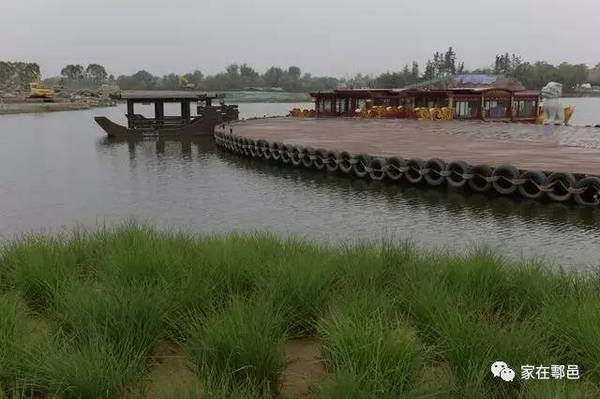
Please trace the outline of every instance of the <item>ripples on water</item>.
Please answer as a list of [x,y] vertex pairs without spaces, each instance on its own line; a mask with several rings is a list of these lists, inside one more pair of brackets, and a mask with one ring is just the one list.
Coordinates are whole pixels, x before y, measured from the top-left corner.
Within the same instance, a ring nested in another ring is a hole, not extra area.
[[[600,210],[547,202],[526,201],[515,198],[476,195],[456,190],[373,182],[239,157],[216,149],[211,139],[181,141],[171,140],[111,141],[93,123],[92,116],[104,114],[118,121],[125,111],[121,107],[104,110],[0,117],[0,225],[4,235],[47,229],[59,231],[79,223],[89,227],[120,222],[131,216],[165,227],[201,232],[219,232],[265,230],[283,234],[298,234],[312,239],[342,242],[388,238],[409,239],[424,249],[448,248],[459,250],[476,245],[490,245],[502,253],[516,257],[543,257],[568,268],[585,268],[596,264],[600,247]],[[284,113],[289,104],[242,106],[242,113],[246,117],[263,113]]]

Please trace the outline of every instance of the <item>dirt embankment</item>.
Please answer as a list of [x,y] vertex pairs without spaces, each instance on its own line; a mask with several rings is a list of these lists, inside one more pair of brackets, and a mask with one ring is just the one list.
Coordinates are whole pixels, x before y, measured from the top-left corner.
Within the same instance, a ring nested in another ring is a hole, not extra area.
[[0,115],[9,114],[34,113],[49,112],[66,111],[88,109],[104,106],[108,106],[110,104],[91,104],[90,102],[60,102],[46,103],[42,102],[36,103],[0,103]]

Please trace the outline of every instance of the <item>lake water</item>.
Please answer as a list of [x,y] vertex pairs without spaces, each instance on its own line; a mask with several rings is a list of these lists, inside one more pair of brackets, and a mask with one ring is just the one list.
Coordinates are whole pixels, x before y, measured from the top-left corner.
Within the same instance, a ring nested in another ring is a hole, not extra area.
[[564,98],[560,101],[565,105],[571,105],[575,107],[575,112],[570,122],[573,125],[595,125],[600,124],[600,97],[591,97],[587,98]]
[[[188,141],[150,139],[136,142],[110,142],[92,120],[94,115],[105,115],[116,121],[124,122],[124,106],[111,108],[57,113],[0,116],[0,228],[3,236],[32,231],[63,231],[78,225],[92,228],[132,218],[153,223],[160,227],[200,232],[220,232],[265,230],[283,234],[296,234],[315,239],[342,242],[388,238],[412,240],[417,246],[428,249],[447,248],[460,251],[475,245],[487,245],[513,257],[543,257],[568,269],[584,269],[598,264],[600,249],[600,210],[547,202],[526,201],[493,195],[483,196],[453,190],[378,183],[243,158],[217,149],[210,138]],[[285,114],[289,108],[303,104],[240,104],[241,117]],[[577,99],[578,118],[600,124],[600,99]]]

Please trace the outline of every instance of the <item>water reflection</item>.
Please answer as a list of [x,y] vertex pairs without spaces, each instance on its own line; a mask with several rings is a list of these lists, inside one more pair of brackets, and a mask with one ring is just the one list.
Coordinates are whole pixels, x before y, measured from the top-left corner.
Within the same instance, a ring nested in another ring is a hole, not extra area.
[[147,155],[152,155],[152,151],[149,152],[150,148],[154,147],[154,153],[159,157],[174,157],[181,156],[182,159],[191,159],[193,146],[197,154],[198,153],[214,152],[216,149],[213,138],[209,136],[200,136],[183,138],[179,137],[167,137],[104,137],[98,140],[97,146],[106,148],[127,146],[130,159],[136,159],[136,150],[140,149]]
[[517,196],[503,197],[493,193],[486,194],[474,193],[466,189],[442,188],[425,185],[411,185],[404,182],[397,184],[362,179],[338,173],[330,173],[313,169],[298,168],[277,162],[245,157],[219,150],[211,137],[179,138],[175,137],[153,138],[104,138],[98,140],[98,146],[106,149],[126,147],[131,161],[135,161],[140,155],[146,163],[152,156],[159,160],[179,158],[184,161],[192,161],[192,152],[202,158],[206,158],[208,154],[216,154],[219,159],[232,169],[241,169],[252,175],[262,176],[269,175],[283,180],[287,183],[327,193],[335,192],[346,198],[367,201],[384,201],[389,208],[398,207],[408,207],[415,211],[425,212],[432,218],[438,217],[442,214],[459,217],[467,215],[474,220],[490,219],[497,223],[508,227],[517,219],[521,222],[534,226],[541,223],[555,226],[558,230],[566,225],[587,229],[597,235],[600,224],[600,209],[580,206],[573,203],[558,203],[546,200],[528,200]]
[[362,179],[338,173],[331,173],[310,169],[298,168],[277,162],[244,157],[220,151],[219,157],[231,167],[243,168],[261,174],[268,174],[291,181],[297,185],[314,187],[319,190],[330,191],[338,191],[345,196],[353,198],[362,197],[371,201],[384,200],[388,206],[407,206],[414,210],[424,211],[433,217],[445,214],[462,217],[467,214],[475,220],[489,218],[500,224],[509,225],[516,219],[531,225],[544,224],[554,225],[559,229],[567,225],[588,229],[596,236],[600,225],[600,209],[580,206],[573,203],[559,203],[547,200],[530,200],[515,196],[499,196],[494,193],[485,194],[472,192],[467,189],[456,189],[448,187],[434,187],[426,185],[411,185],[406,182],[398,184]]

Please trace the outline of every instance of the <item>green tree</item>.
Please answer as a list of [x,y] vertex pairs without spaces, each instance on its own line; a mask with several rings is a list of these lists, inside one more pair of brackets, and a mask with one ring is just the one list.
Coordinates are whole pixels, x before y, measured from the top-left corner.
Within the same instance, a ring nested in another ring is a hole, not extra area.
[[301,69],[296,66],[290,66],[283,74],[281,82],[281,87],[288,91],[299,91],[303,88],[300,80],[301,76]]
[[405,86],[405,80],[401,72],[386,72],[379,75],[375,80],[375,87],[380,88],[400,88]]
[[36,81],[40,80],[41,76],[39,64],[35,63],[16,62],[18,63],[13,63],[14,67],[14,72],[16,73],[15,86],[19,87],[23,89],[27,89],[30,83]]
[[61,76],[68,80],[69,80],[73,81],[82,79],[84,76],[84,69],[82,65],[76,64],[78,65],[70,64],[64,67],[61,71]]
[[436,77],[437,73],[435,64],[432,60],[428,60],[426,64],[425,69],[423,76],[424,81],[425,80],[430,80]]
[[456,53],[451,45],[450,46],[443,56],[443,61],[441,67],[441,73],[447,73],[452,75],[456,75],[457,69]]
[[598,63],[595,67],[590,70],[588,76],[588,80],[593,84],[600,84],[600,63]]
[[571,64],[564,62],[557,67],[557,73],[559,81],[563,84],[563,90],[569,91],[575,88],[575,87],[588,81],[588,67],[584,64]]
[[241,81],[242,87],[250,87],[258,85],[260,76],[258,72],[256,72],[253,68],[248,65],[244,63],[244,64],[240,65],[239,70]]
[[144,70],[141,70],[132,75],[133,80],[139,89],[156,89],[158,82],[158,78],[154,76],[150,73]]
[[278,67],[271,67],[263,74],[262,79],[266,87],[281,87],[282,80],[284,73],[282,69]]
[[410,84],[414,84],[414,83],[418,82],[420,76],[419,69],[419,65],[417,62],[413,61],[412,64],[410,80]]
[[198,70],[196,70],[191,73],[188,73],[184,75],[184,77],[189,83],[193,84],[197,88],[201,87],[204,77],[203,73]]
[[495,61],[493,71],[494,74],[510,76],[514,76],[516,71],[522,63],[522,58],[514,53],[511,55],[507,52],[504,54],[496,54]]
[[373,78],[369,75],[364,75],[358,72],[356,75],[350,78],[344,80],[344,82],[348,88],[357,88],[355,89],[375,87],[375,83]]
[[97,64],[89,64],[85,71],[86,76],[90,79],[95,83],[99,84],[105,82],[107,79],[108,75],[104,66]]
[[14,67],[12,63],[8,62],[0,61],[0,87],[5,88],[11,87],[13,82],[12,82],[15,74]]
[[160,79],[160,83],[159,84],[161,89],[170,90],[175,90],[179,88],[179,80],[180,80],[178,75],[173,73],[172,73],[165,75]]

